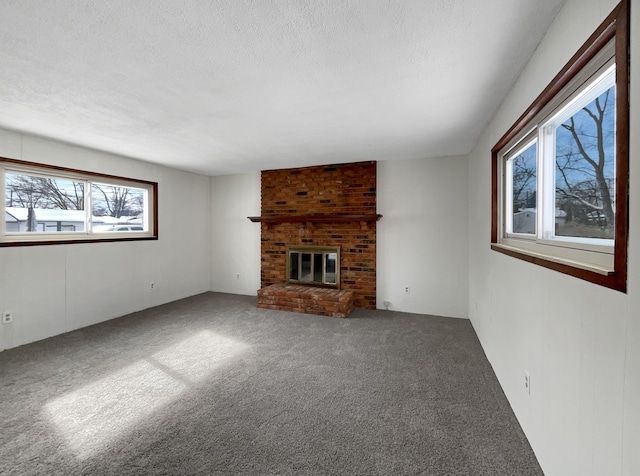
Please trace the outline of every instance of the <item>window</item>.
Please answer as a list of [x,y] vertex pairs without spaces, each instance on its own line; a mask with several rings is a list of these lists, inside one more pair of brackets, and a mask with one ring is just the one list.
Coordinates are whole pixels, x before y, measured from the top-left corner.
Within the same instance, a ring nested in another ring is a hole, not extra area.
[[287,245],[287,283],[305,284],[335,287],[339,287],[339,269],[340,251],[339,247],[295,246]]
[[492,150],[492,248],[496,251],[621,291],[626,291],[628,224],[628,30],[628,2],[624,0],[618,6],[558,75]]
[[4,188],[5,198],[2,204],[5,220],[0,223],[0,246],[15,246],[22,245],[101,241],[157,239],[157,187],[156,183],[31,163],[12,159],[0,158],[0,185]]
[[537,138],[527,142],[513,153],[505,157],[506,175],[508,196],[506,205],[507,235],[528,235],[532,236],[536,235],[537,197]]

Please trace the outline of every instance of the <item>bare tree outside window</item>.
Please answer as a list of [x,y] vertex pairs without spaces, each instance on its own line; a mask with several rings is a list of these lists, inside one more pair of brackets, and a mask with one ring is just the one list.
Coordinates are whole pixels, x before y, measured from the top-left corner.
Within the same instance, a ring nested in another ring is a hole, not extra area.
[[5,220],[0,232],[0,247],[60,244],[66,244],[82,242],[150,240],[157,240],[157,183],[137,179],[114,176],[56,166],[0,157],[0,181],[4,188],[5,200],[0,204]]
[[75,181],[22,174],[6,173],[5,206],[27,209],[26,232],[34,232],[38,231],[37,209],[58,210],[64,211],[75,210],[84,210],[84,183]]
[[[19,173],[7,173],[5,181],[5,206],[14,209],[23,209],[22,230],[27,232],[48,231],[65,231],[72,225],[84,230],[84,224],[77,224],[78,212],[85,209],[85,182]],[[92,183],[91,188],[92,216],[96,218],[109,217],[120,219],[116,221],[109,221],[107,225],[99,225],[93,230],[104,231],[111,223],[142,224],[144,216],[145,190],[140,188]],[[38,212],[38,210],[58,211],[53,213]],[[80,220],[84,223],[84,214]],[[93,222],[101,223],[98,219]]]
[[536,180],[537,174],[537,143],[534,142],[511,160],[512,164],[512,196],[513,204],[512,231],[515,233],[523,233],[534,234],[536,230],[537,186]]
[[615,87],[611,87],[567,120],[556,129],[556,206],[566,213],[564,223],[556,223],[555,235],[614,239],[615,205],[612,192],[615,188]]
[[6,176],[5,199],[6,206],[12,207],[71,210],[84,210],[84,183],[65,180],[18,174],[8,174]]
[[133,217],[141,215],[144,209],[144,191],[140,189],[125,187],[100,184],[92,184],[92,192],[93,216],[110,216],[115,218],[128,217]]

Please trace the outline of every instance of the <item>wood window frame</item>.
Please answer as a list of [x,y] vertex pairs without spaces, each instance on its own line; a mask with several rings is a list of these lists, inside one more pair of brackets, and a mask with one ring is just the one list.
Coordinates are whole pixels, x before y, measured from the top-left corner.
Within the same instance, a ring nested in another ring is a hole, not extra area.
[[[492,157],[491,245],[492,250],[550,269],[625,293],[627,289],[627,276],[629,217],[629,89],[630,23],[629,0],[622,0],[556,76],[491,150]],[[500,212],[501,179],[500,154],[507,145],[518,135],[533,125],[533,120],[612,39],[615,39],[616,85],[616,187],[615,191],[616,211],[613,264],[613,271],[605,274],[567,263],[551,260],[537,254],[500,246],[501,233]]]
[[158,240],[158,184],[155,182],[114,175],[100,173],[47,164],[38,163],[10,158],[0,157],[0,165],[29,168],[35,173],[39,170],[52,175],[59,173],[63,176],[68,175],[99,181],[104,179],[107,183],[112,180],[117,187],[119,182],[126,182],[139,185],[143,188],[151,191],[149,202],[150,213],[149,220],[149,229],[144,236],[115,233],[97,235],[93,234],[86,234],[75,237],[64,236],[56,239],[49,235],[43,235],[41,239],[21,240],[17,239],[9,241],[0,240],[0,247],[32,246],[91,243]]

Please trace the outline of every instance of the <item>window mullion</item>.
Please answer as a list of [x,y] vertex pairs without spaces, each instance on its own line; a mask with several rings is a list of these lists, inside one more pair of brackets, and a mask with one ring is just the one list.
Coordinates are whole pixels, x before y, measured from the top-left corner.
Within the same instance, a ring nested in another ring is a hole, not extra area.
[[3,190],[4,195],[0,209],[0,214],[4,217],[0,223],[0,236],[5,236],[6,232],[6,199],[7,201],[6,192],[5,171],[4,167],[0,167],[0,189]]
[[322,283],[325,284],[327,283],[326,275],[327,257],[327,253],[323,253],[322,256]]
[[513,162],[509,160],[504,161],[505,172],[504,176],[505,182],[505,197],[506,197],[504,209],[505,209],[505,222],[504,220],[505,232],[508,235],[513,233]]
[[85,188],[84,201],[86,221],[85,230],[86,234],[92,234],[93,230],[92,209],[93,209],[91,195],[92,181],[85,181],[84,184]]
[[540,128],[540,138],[542,142],[540,149],[540,159],[539,163],[541,170],[538,186],[541,191],[540,196],[541,201],[538,222],[539,229],[538,236],[539,239],[550,239],[554,236],[555,220],[555,127],[549,123]]
[[151,219],[152,221],[152,212],[151,203],[149,199],[149,194],[146,188],[143,192],[143,226],[144,230],[150,230],[152,226]]

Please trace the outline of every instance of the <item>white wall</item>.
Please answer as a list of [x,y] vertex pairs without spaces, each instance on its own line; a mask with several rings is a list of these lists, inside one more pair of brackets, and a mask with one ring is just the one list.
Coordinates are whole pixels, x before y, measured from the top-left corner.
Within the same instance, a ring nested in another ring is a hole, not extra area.
[[[0,310],[11,311],[15,322],[0,326],[0,348],[10,348],[209,290],[209,255],[210,241],[209,178],[126,158],[7,131],[0,130],[0,156],[56,165],[158,182],[159,214],[159,237],[158,241],[101,243],[0,248]],[[150,281],[156,282],[157,288],[153,293],[148,290]]]
[[[377,224],[377,307],[385,310],[384,300],[391,302],[389,310],[454,317],[467,317],[468,273],[468,202],[467,177],[468,159],[463,156],[429,159],[389,161],[378,162],[377,183],[377,211],[384,216]],[[410,294],[405,294],[403,288],[410,285]]]
[[261,207],[261,173],[239,175],[210,177],[212,218],[211,223],[211,290],[215,291],[255,296],[260,286],[260,224],[251,222],[247,217],[260,215]]
[[[640,3],[632,0],[631,101],[631,201],[628,294],[619,293],[494,252],[490,250],[490,149],[535,98],[615,6],[615,0],[568,0],[523,73],[484,133],[469,160],[469,316],[507,396],[544,470],[546,475],[640,475],[640,311],[640,179],[640,67]],[[527,395],[523,384],[525,369],[531,374],[531,395]]]

